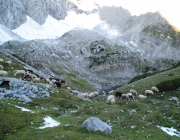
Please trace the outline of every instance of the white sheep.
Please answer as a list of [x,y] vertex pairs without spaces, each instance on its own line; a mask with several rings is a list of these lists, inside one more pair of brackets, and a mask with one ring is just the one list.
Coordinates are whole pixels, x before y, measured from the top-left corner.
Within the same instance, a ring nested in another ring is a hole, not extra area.
[[111,104],[111,100],[115,98],[114,95],[109,95],[107,98],[106,102],[107,104]]
[[71,93],[74,95],[78,95],[79,91],[77,90],[71,90]]
[[18,75],[16,74],[21,75],[25,75],[26,71],[25,73],[25,70],[14,70],[14,76]]
[[71,87],[69,87],[65,88],[69,91],[71,91]]
[[127,99],[131,99],[129,98],[133,99],[133,95],[134,94],[130,93],[125,94],[127,95]]
[[11,61],[7,60],[9,61],[4,61],[5,64],[10,65],[11,65]]
[[1,57],[0,62],[1,63],[5,62],[4,61]]
[[94,95],[95,97],[99,95],[100,94],[96,91],[95,90]]
[[94,99],[95,95],[92,91],[92,93],[88,94],[88,97],[92,99],[93,97]]
[[110,95],[114,93],[114,90],[111,90],[111,92],[110,90],[108,94]]
[[87,98],[88,97],[88,93],[82,93],[80,96],[83,98]]
[[3,70],[3,66],[1,65],[0,64],[0,69]]
[[151,90],[145,90],[145,95],[150,95],[148,96],[154,95],[154,92]]
[[105,96],[106,95],[105,91],[102,91],[102,96]]
[[36,82],[40,82],[40,78],[36,77],[37,78],[33,78],[33,81]]
[[139,99],[144,100],[148,97],[147,96],[139,94],[138,97]]
[[152,87],[151,89],[154,93],[158,93],[159,91],[157,87]]
[[0,70],[0,75],[3,76],[7,76],[8,74],[8,72],[3,70]]
[[115,104],[115,98],[112,98],[110,101],[111,106],[112,105]]
[[130,92],[131,93],[135,95],[138,95],[137,91],[133,89],[131,89]]

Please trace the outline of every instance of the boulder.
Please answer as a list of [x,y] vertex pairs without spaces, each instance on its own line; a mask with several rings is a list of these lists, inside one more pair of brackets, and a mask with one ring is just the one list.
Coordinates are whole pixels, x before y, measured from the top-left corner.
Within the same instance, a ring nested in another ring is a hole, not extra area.
[[87,119],[86,119],[81,126],[84,127],[85,127],[90,131],[99,131],[97,130],[111,134],[112,132],[112,128],[106,123],[100,120],[99,118],[95,117],[91,117]]

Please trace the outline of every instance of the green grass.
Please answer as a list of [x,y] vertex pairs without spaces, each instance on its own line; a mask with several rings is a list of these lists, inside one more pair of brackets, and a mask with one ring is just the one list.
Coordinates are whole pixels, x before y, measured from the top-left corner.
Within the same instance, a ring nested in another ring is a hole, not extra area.
[[[67,75],[69,80],[63,88],[60,89],[53,87],[48,90],[52,93],[50,97],[42,98],[30,98],[34,101],[28,104],[24,104],[17,99],[12,100],[8,99],[0,100],[0,139],[5,140],[16,140],[14,139],[22,140],[26,139],[33,140],[50,140],[48,139],[57,140],[61,139],[64,140],[92,140],[96,139],[101,140],[142,140],[146,139],[157,140],[178,140],[179,138],[175,136],[170,136],[155,126],[158,125],[168,127],[173,127],[180,131],[178,127],[180,124],[180,106],[174,101],[169,99],[173,96],[180,98],[180,92],[179,88],[159,93],[140,102],[136,97],[134,101],[128,101],[116,99],[116,105],[110,105],[106,104],[106,96],[99,96],[94,98],[90,101],[85,101],[76,97],[65,90],[66,86],[77,87],[81,91],[85,92],[95,90],[87,82],[81,79],[77,79],[75,75],[68,73]],[[180,67],[178,67],[173,69],[159,73],[137,81],[117,89],[118,90],[124,93],[129,92],[130,89],[136,89],[142,95],[145,89],[150,89],[152,85],[153,87],[167,80],[172,80],[180,78]],[[109,134],[99,131],[93,132],[81,127],[81,124],[88,118],[93,116],[98,118],[112,126],[113,133]],[[43,129],[38,128],[43,125],[43,117],[49,116],[61,123],[61,125],[56,127]],[[14,106],[15,105],[26,108],[34,111],[34,113],[24,112]],[[23,66],[15,62],[13,64],[14,69],[21,69]],[[9,70],[12,77],[13,75],[11,68],[5,66],[5,69]],[[136,109],[136,113],[129,115],[132,109]],[[65,125],[69,123],[69,127]],[[135,125],[135,128],[130,128]],[[59,108],[57,110],[53,108]]]

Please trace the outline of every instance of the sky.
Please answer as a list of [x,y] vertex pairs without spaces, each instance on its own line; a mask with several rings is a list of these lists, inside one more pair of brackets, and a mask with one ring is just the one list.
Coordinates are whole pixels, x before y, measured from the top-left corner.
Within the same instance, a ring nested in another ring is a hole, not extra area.
[[179,17],[180,9],[180,0],[81,0],[81,2],[80,2],[76,0],[70,0],[73,2],[79,5],[78,7],[82,9],[86,9],[91,10],[96,7],[95,6],[94,3],[96,3],[100,5],[100,7],[105,6],[121,6],[126,9],[130,11],[131,15],[135,15],[140,16],[138,15],[144,14],[148,12],[159,12],[169,23],[170,24],[179,28],[180,30],[180,15]]

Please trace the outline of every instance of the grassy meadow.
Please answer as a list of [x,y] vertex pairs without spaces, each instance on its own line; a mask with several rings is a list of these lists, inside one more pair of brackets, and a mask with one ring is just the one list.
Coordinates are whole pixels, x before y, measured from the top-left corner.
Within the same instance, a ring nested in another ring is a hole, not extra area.
[[[82,79],[69,78],[69,80],[63,88],[59,89],[54,86],[48,89],[52,96],[44,98],[31,98],[33,102],[26,104],[16,99],[6,99],[0,100],[0,140],[77,140],[143,140],[147,139],[154,140],[179,140],[179,137],[175,136],[170,136],[156,126],[172,127],[180,131],[180,104],[174,100],[170,100],[171,97],[176,97],[180,99],[180,88],[165,91],[160,88],[160,92],[151,97],[149,97],[143,101],[139,100],[136,96],[133,100],[128,101],[116,98],[116,102],[115,105],[110,105],[106,104],[107,96],[99,96],[87,101],[83,100],[68,92],[65,88],[68,86],[78,88],[79,91],[84,92],[90,92],[96,89]],[[123,93],[127,93],[131,89],[137,90],[139,94],[144,94],[145,90],[157,85],[167,80],[171,80],[180,78],[180,67],[179,67],[145,78],[124,86],[118,88],[116,91],[120,91]],[[111,126],[112,126],[112,134],[108,134],[103,132],[98,131],[94,132],[81,127],[81,125],[88,117],[97,117]],[[43,117],[49,116],[59,122],[61,122],[59,126],[42,129],[38,128],[43,125]],[[3,69],[9,71],[9,77],[14,77],[13,72],[14,69],[23,69],[22,65],[13,61],[12,66],[5,66]],[[14,106],[15,105],[34,111],[34,113],[22,111]],[[0,57],[4,59],[10,59],[4,56]],[[131,110],[135,110],[135,112],[131,114]],[[0,77],[1,80],[6,78]]]

